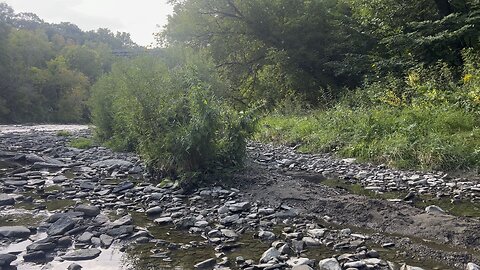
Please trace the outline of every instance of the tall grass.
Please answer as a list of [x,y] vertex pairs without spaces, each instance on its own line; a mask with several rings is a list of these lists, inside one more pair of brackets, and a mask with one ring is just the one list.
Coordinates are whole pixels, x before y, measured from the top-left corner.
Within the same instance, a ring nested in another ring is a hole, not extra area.
[[474,115],[456,107],[443,105],[422,107],[410,106],[398,108],[386,106],[378,106],[371,108],[358,108],[354,109],[340,105],[332,109],[325,111],[317,111],[308,115],[298,116],[270,115],[260,121],[256,136],[257,140],[288,144],[294,143],[301,144],[300,150],[307,152],[333,152],[346,157],[355,157],[361,160],[387,164],[394,167],[409,168],[450,170],[480,168],[480,120]]

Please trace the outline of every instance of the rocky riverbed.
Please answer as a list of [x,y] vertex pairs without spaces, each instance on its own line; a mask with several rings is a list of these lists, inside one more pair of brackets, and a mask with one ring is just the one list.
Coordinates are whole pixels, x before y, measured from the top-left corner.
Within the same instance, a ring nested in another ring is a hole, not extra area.
[[440,172],[427,173],[396,171],[385,167],[357,163],[353,160],[340,160],[328,155],[300,155],[292,148],[250,143],[246,168],[215,182],[212,186],[187,192],[177,182],[151,176],[138,156],[130,153],[117,153],[103,147],[76,150],[68,143],[78,137],[91,137],[90,131],[84,126],[0,126],[0,269],[294,269],[298,270],[413,269],[479,269],[480,222],[475,207],[480,194],[480,186],[475,179],[456,178]]

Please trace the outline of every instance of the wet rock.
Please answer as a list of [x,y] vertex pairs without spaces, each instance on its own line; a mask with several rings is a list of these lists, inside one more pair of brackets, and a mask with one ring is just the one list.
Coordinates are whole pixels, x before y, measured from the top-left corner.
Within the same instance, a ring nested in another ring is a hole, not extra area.
[[86,260],[90,260],[95,258],[99,256],[101,252],[99,249],[95,248],[89,248],[91,249],[87,249],[75,250],[71,251],[60,257],[62,258],[62,259],[70,261]]
[[21,226],[2,226],[4,227],[0,227],[0,235],[10,238],[26,238],[30,236],[31,232],[27,227]]
[[67,216],[63,216],[50,225],[50,226],[47,232],[48,235],[60,235],[64,234],[75,226],[76,222],[74,220]]
[[319,270],[342,270],[342,269],[338,261],[334,258],[330,258],[322,260],[319,263]]
[[75,207],[75,211],[78,212],[85,213],[83,214],[87,217],[94,217],[100,214],[100,208],[96,206],[92,205],[89,205],[83,204]]
[[17,258],[18,257],[12,254],[0,254],[0,268],[2,267],[9,266],[11,262],[15,261]]
[[10,205],[14,205],[15,203],[15,201],[13,197],[9,195],[1,193],[0,194],[0,206]]
[[194,265],[194,268],[197,269],[213,269],[216,263],[216,259],[215,258],[211,258],[211,259],[206,260],[198,263]]
[[261,257],[260,259],[260,263],[266,263],[272,260],[277,258],[282,255],[281,254],[276,248],[272,247],[271,248],[264,252]]
[[430,205],[425,208],[425,211],[429,214],[445,214],[445,211],[441,208],[435,205]]

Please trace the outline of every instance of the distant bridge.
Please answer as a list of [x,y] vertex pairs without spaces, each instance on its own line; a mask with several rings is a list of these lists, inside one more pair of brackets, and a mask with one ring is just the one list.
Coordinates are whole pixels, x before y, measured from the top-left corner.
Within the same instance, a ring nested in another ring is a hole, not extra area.
[[131,58],[143,55],[161,55],[163,54],[163,50],[159,49],[122,49],[120,50],[112,50],[112,53],[114,56],[121,57]]

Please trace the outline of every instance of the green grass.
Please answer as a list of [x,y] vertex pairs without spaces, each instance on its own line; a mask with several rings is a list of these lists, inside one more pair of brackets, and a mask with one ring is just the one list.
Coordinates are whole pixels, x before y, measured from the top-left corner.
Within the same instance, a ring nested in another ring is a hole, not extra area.
[[305,152],[333,152],[343,157],[354,157],[360,160],[386,164],[392,167],[429,170],[434,169],[452,171],[462,169],[480,169],[480,121],[473,113],[469,113],[457,108],[445,106],[429,106],[422,108],[412,107],[396,108],[380,106],[366,109],[365,108],[351,109],[341,105],[326,111],[315,111],[308,115],[270,115],[261,120],[255,137],[259,141],[283,144],[301,144],[299,150]]
[[64,130],[61,130],[57,132],[56,135],[62,137],[68,137],[72,136],[72,133],[68,131]]
[[95,144],[93,140],[89,138],[85,138],[81,137],[79,138],[73,139],[69,144],[70,147],[81,149],[87,149],[92,148]]

